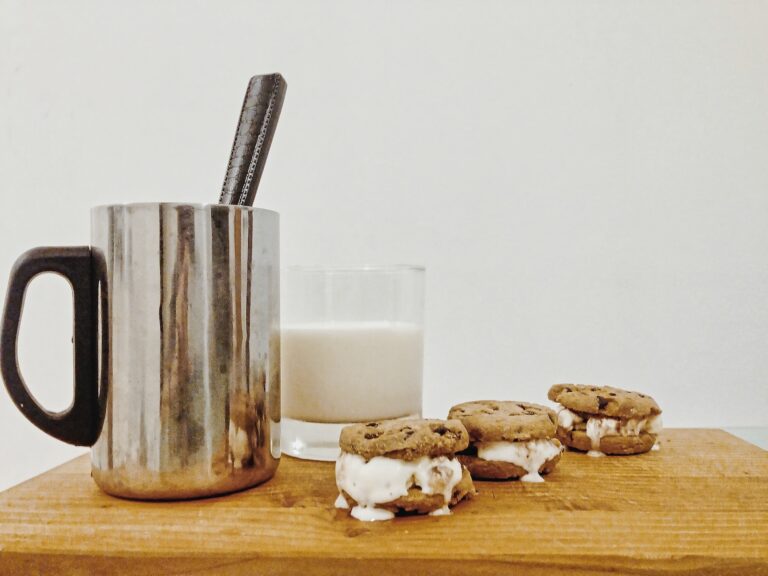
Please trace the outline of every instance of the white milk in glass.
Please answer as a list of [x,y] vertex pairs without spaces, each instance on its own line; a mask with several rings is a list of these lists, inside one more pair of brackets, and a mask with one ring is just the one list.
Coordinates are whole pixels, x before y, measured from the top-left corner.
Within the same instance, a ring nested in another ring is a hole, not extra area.
[[423,338],[421,325],[396,322],[343,322],[345,323],[291,324],[282,326],[282,412],[285,417],[306,422],[329,423],[354,422],[421,415]]

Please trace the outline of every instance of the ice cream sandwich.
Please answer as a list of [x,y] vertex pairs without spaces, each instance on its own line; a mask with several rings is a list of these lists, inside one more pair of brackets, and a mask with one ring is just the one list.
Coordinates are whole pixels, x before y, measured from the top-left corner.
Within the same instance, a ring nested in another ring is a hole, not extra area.
[[475,491],[470,474],[455,457],[455,453],[466,448],[469,442],[468,433],[459,420],[385,420],[351,425],[342,429],[339,443],[342,452],[336,463],[336,482],[340,493],[335,505],[339,508],[351,509],[351,515],[361,521],[390,520],[397,513],[412,513],[436,515],[450,514],[449,508],[463,499],[474,495]]
[[563,448],[556,436],[556,415],[554,411],[546,407],[526,402],[485,400],[463,403],[451,408],[448,417],[460,420],[470,435],[470,445],[457,457],[469,470],[474,479],[520,479],[527,482],[543,482],[542,474],[550,473],[559,461]]
[[662,429],[661,410],[653,398],[645,394],[607,386],[597,386],[574,384],[556,384],[549,389],[548,398],[559,404],[557,436],[567,447],[586,452],[592,456],[638,454],[648,452],[656,446],[657,436]]

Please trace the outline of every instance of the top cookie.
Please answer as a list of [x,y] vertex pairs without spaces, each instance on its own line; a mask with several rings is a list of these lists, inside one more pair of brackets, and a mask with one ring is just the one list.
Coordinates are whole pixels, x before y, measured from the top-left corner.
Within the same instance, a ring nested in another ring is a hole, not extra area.
[[339,442],[340,448],[345,452],[359,455],[367,459],[379,456],[408,460],[414,460],[424,456],[434,457],[441,456],[451,456],[456,452],[466,449],[469,443],[468,433],[460,421],[456,420],[403,420],[397,419],[355,424],[344,427],[341,432]]
[[551,438],[555,435],[557,423],[556,412],[544,406],[525,402],[505,401],[492,401],[488,400],[463,403],[452,407],[448,417],[459,419],[464,425],[469,433],[470,440],[478,442],[513,441],[522,441]]
[[642,418],[661,413],[661,409],[652,397],[640,393],[607,386],[597,386],[574,384],[556,384],[551,387],[548,394],[549,399],[562,405],[572,411],[613,418]]

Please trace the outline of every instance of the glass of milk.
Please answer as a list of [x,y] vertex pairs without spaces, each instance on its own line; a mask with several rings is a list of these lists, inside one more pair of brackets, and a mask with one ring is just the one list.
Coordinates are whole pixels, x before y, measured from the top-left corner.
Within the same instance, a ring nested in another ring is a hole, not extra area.
[[424,268],[413,266],[388,266],[353,268],[293,267],[286,269],[283,281],[281,369],[282,404],[281,444],[283,452],[295,457],[318,460],[334,460],[339,455],[338,440],[341,428],[350,423],[381,419],[421,417],[422,407],[423,325],[424,297]]

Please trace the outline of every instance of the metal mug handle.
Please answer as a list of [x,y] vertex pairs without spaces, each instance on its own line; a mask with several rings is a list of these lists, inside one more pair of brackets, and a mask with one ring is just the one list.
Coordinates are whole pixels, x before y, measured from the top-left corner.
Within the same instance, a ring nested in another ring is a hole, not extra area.
[[[92,446],[98,438],[103,420],[103,406],[100,407],[98,377],[98,308],[100,269],[88,246],[82,247],[48,247],[31,249],[18,258],[10,274],[0,335],[0,368],[7,389],[13,401],[26,418],[43,431],[58,439],[74,445]],[[72,286],[74,298],[74,396],[72,404],[67,410],[57,413],[49,412],[36,401],[25,384],[19,370],[17,354],[18,331],[27,286],[34,277],[43,272],[58,273],[66,278]]]

